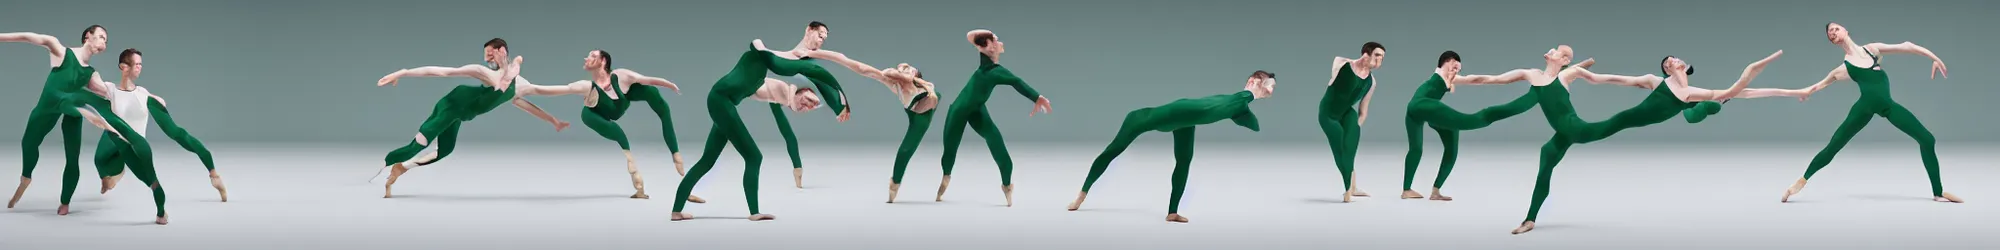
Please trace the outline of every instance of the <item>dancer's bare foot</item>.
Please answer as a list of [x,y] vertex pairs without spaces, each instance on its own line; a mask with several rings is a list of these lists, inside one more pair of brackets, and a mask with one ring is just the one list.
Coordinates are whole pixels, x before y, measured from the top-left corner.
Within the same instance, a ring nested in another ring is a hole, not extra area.
[[209,177],[211,181],[212,186],[217,190],[219,195],[222,202],[227,202],[228,198],[226,189],[221,178],[217,172],[211,169]]
[[1170,222],[1187,223],[1189,222],[1188,218],[1177,214],[1178,213],[1167,214],[1166,221]]
[[629,197],[633,199],[650,199],[649,195],[645,194],[645,188],[642,174],[640,173],[636,164],[636,161],[629,150],[625,150],[624,154],[627,159],[628,171],[631,177],[633,187],[635,188],[635,194]]
[[679,212],[676,212],[672,213],[671,221],[679,221],[692,219],[694,218],[691,214]]
[[69,204],[63,204],[61,205],[60,205],[56,212],[59,215],[65,216],[69,214]]
[[1351,190],[1347,190],[1349,191],[1344,191],[1342,197],[1341,202],[1344,203],[1352,202],[1352,198],[1354,197],[1354,192]]
[[122,180],[123,174],[120,174],[103,178],[101,188],[100,194],[104,194],[111,190],[115,188],[120,180]]
[[899,190],[900,184],[892,181],[891,185],[889,187],[889,195],[887,203],[894,203]]
[[1940,202],[1963,203],[1961,199],[1947,192],[1946,193],[1942,193],[1942,195],[1935,198],[1934,200]]
[[391,188],[401,175],[405,174],[409,169],[405,167],[403,163],[397,163],[391,166],[390,174],[384,187],[384,194],[383,198],[391,198]]
[[1521,226],[1513,230],[1510,234],[1521,234],[1533,230],[1535,222],[1531,221],[1526,221],[1528,222],[1523,222]]
[[936,199],[937,202],[942,202],[942,197],[945,193],[948,187],[951,178],[949,175],[945,175],[941,180]]
[[761,221],[774,220],[776,217],[770,214],[755,214],[748,217],[749,220],[754,221]]
[[1358,189],[1351,189],[1354,197],[1370,197],[1370,195],[1363,191]]
[[1013,185],[1009,184],[1002,187],[1004,194],[1006,198],[1006,206],[1011,207],[1013,203]]
[[794,168],[793,172],[795,183],[795,187],[799,189],[803,189],[802,179],[803,169],[801,168]]
[[1079,192],[1077,199],[1071,204],[1067,208],[1068,211],[1076,211],[1080,209],[1080,205],[1084,202],[1088,192]]
[[157,216],[155,223],[158,225],[166,225],[168,224],[168,220],[167,216],[159,216],[158,218]]
[[688,199],[689,202],[698,203],[706,203],[705,199],[703,199],[699,197],[694,195],[690,195]]
[[14,194],[8,203],[7,208],[14,208],[16,204],[20,199],[31,182],[31,178],[25,177],[21,177],[19,186]]
[[635,199],[650,199],[649,195],[645,194],[643,190],[639,190],[638,192],[628,198]]
[[1401,198],[1404,199],[1421,199],[1426,198],[1421,193],[1411,190],[1405,189],[1407,190],[1403,190]]
[[1789,202],[1789,198],[1794,195],[1800,192],[1804,186],[1807,182],[1807,179],[1801,178],[1792,185],[1786,192],[1782,199],[1781,197],[1781,202]]
[[1448,196],[1442,195],[1438,189],[1434,189],[1431,195],[1430,200],[1443,201],[1451,201],[1454,199]]

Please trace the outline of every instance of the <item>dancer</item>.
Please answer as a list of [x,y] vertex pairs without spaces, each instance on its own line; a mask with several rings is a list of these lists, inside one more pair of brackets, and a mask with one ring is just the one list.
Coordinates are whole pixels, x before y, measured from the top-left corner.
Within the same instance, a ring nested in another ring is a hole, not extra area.
[[1912,112],[1894,100],[1890,93],[1888,77],[1880,65],[1880,54],[1911,54],[1924,56],[1933,61],[1931,71],[1933,79],[1942,76],[1948,76],[1946,66],[1936,54],[1926,48],[1910,42],[1895,44],[1873,43],[1857,46],[1844,26],[1830,22],[1825,29],[1828,41],[1842,49],[1844,63],[1830,72],[1813,87],[1815,91],[1840,80],[1852,80],[1862,93],[1827,145],[1814,157],[1803,176],[1787,190],[1780,202],[1788,202],[1790,197],[1798,193],[1815,173],[1830,163],[1835,155],[1876,116],[1884,117],[1894,126],[1916,141],[1931,185],[1931,194],[1937,202],[1963,203],[1962,199],[1943,191],[1938,168],[1939,164],[1935,149],[1935,137],[1916,117]]
[[941,163],[943,172],[936,201],[941,201],[950,181],[951,172],[955,164],[958,149],[966,127],[970,127],[985,140],[1000,171],[1003,192],[1007,201],[1007,206],[1011,207],[1013,186],[1011,182],[1012,162],[1001,133],[985,107],[986,102],[997,85],[1009,85],[1029,99],[1035,100],[1035,105],[1029,116],[1037,112],[1047,113],[1053,110],[1050,101],[1005,67],[997,64],[998,57],[1005,52],[1004,45],[991,30],[977,29],[967,33],[968,40],[976,46],[980,53],[980,66],[973,74],[965,89],[956,99],[947,113],[943,135],[945,144]]
[[[664,87],[679,94],[678,85],[662,78],[648,76],[626,69],[612,69],[612,56],[605,50],[594,50],[587,53],[583,67],[590,75],[591,79],[581,80],[562,86],[548,86],[524,85],[524,95],[581,95],[585,97],[585,106],[579,116],[586,126],[601,136],[617,143],[623,152],[636,192],[631,198],[647,200],[650,196],[644,192],[644,182],[631,152],[629,141],[624,131],[616,122],[624,115],[634,101],[645,101],[661,120],[665,140],[673,154],[677,172],[684,173],[669,108],[658,87]],[[698,197],[690,197],[697,203],[706,202]]]
[[1500,120],[1524,113],[1535,106],[1537,101],[1533,96],[1525,95],[1507,103],[1485,108],[1470,114],[1460,112],[1451,108],[1442,101],[1446,93],[1454,91],[1457,85],[1504,84],[1508,82],[1494,82],[1495,77],[1486,75],[1458,75],[1463,64],[1459,54],[1453,51],[1445,51],[1439,57],[1434,74],[1419,87],[1408,105],[1405,123],[1408,136],[1409,150],[1406,157],[1402,199],[1423,199],[1423,195],[1411,189],[1415,174],[1422,157],[1423,141],[1422,129],[1426,124],[1437,133],[1444,149],[1440,165],[1431,194],[1430,200],[1449,201],[1453,198],[1441,194],[1440,190],[1455,163],[1458,152],[1459,132],[1482,128]]
[[841,53],[828,50],[811,50],[805,53],[811,58],[824,59],[838,63],[859,74],[882,83],[901,101],[903,109],[909,121],[908,129],[899,147],[892,173],[888,203],[893,203],[897,195],[903,175],[910,159],[914,154],[928,128],[938,101],[935,86],[923,78],[923,74],[908,63],[902,63],[890,68],[877,69],[872,66],[850,58]]
[[[481,81],[483,86],[457,86],[436,104],[431,114],[420,127],[414,139],[406,145],[392,151],[385,157],[385,166],[391,171],[384,188],[384,198],[391,198],[391,188],[398,178],[410,169],[410,165],[423,166],[435,163],[450,154],[454,150],[460,125],[509,102],[536,117],[554,125],[558,132],[571,125],[558,119],[521,97],[527,95],[521,89],[539,89],[517,76],[522,57],[517,56],[512,60],[505,60],[509,50],[504,39],[494,38],[484,44],[484,59],[489,65],[467,65],[459,67],[430,66],[399,70],[380,79],[377,86],[395,85],[401,77],[466,77]],[[414,157],[425,148],[431,146],[434,142],[439,146],[437,150],[420,158]]]
[[[27,128],[21,138],[22,166],[23,170],[18,188],[8,203],[8,208],[13,208],[30,184],[33,171],[39,161],[41,144],[47,135],[60,122],[62,129],[62,139],[66,160],[64,169],[78,169],[82,139],[81,117],[65,116],[65,98],[82,89],[99,87],[88,83],[97,81],[89,78],[96,77],[94,68],[88,65],[90,57],[104,52],[108,37],[107,31],[102,25],[93,25],[86,28],[81,35],[81,47],[64,47],[59,39],[54,36],[28,32],[0,33],[0,42],[28,43],[44,47],[49,54],[49,64],[52,68],[47,76],[40,97],[29,114]],[[65,176],[66,182],[75,182],[76,177]]]
[[[186,150],[195,154],[208,171],[211,184],[217,190],[222,202],[228,202],[226,189],[215,167],[212,155],[202,142],[190,134],[173,119],[163,98],[136,84],[136,80],[142,73],[143,53],[135,49],[126,49],[120,53],[118,67],[121,73],[120,83],[104,82],[97,83],[105,89],[116,89],[108,93],[114,114],[132,126],[139,138],[145,138],[147,132],[146,120],[152,120],[158,123],[165,134]],[[148,166],[129,164],[131,156],[125,154],[118,135],[113,131],[107,131],[100,137],[95,158],[95,164],[102,182],[101,194],[112,190],[123,177],[128,166],[144,180],[155,178],[156,172]],[[65,205],[75,186],[64,186],[63,198]],[[147,180],[148,185],[154,181]]]
[[1276,81],[1274,73],[1259,70],[1252,73],[1244,85],[1244,90],[1231,94],[1176,100],[1164,105],[1139,109],[1128,113],[1112,143],[1098,156],[1093,164],[1076,201],[1069,205],[1068,211],[1078,210],[1092,186],[1104,172],[1112,161],[1120,154],[1140,135],[1149,131],[1172,132],[1174,136],[1174,143],[1176,163],[1172,177],[1172,188],[1166,221],[1186,223],[1189,219],[1178,214],[1178,207],[1185,187],[1191,161],[1196,126],[1218,122],[1226,119],[1253,131],[1260,131],[1256,117],[1249,107],[1250,102],[1272,96]]
[[1353,168],[1354,156],[1357,152],[1360,134],[1360,126],[1365,123],[1369,104],[1372,99],[1374,82],[1371,72],[1379,67],[1386,51],[1379,42],[1366,42],[1362,48],[1363,55],[1356,60],[1337,56],[1334,60],[1334,72],[1319,106],[1318,121],[1327,138],[1335,157],[1337,167],[1342,176],[1343,186],[1342,202],[1350,202],[1353,197],[1369,197],[1367,193],[1361,191],[1354,185]]
[[[782,75],[795,75],[805,71],[825,71],[816,65],[807,62],[787,60],[764,50],[752,48],[742,53],[733,69],[717,82],[708,94],[707,103],[709,117],[713,123],[700,158],[680,183],[671,220],[675,221],[693,219],[692,215],[682,212],[693,189],[700,179],[713,168],[724,144],[732,144],[745,161],[743,186],[752,221],[773,220],[775,215],[759,213],[757,182],[763,157],[736,110],[737,106],[746,98],[778,104],[796,112],[806,112],[819,107],[821,103],[820,97],[812,88],[800,88],[775,79],[762,77],[768,72],[778,73]],[[846,112],[842,112],[835,118],[841,122],[846,122]],[[845,107],[834,105],[838,100],[826,103],[834,107]],[[821,92],[831,90],[822,88]]]
[[[813,21],[808,24],[805,34],[792,50],[784,51],[772,51],[774,55],[787,60],[773,63],[810,63],[813,58],[812,54],[820,50],[828,35],[828,28],[824,23]],[[845,101],[844,91],[832,75],[818,66],[807,68],[812,69],[794,74],[778,74],[794,78],[793,82],[802,83],[810,82],[823,91],[837,97],[832,106],[840,115],[840,119],[846,119],[848,112],[844,105]],[[795,188],[803,189],[803,164],[796,136],[782,106],[774,103],[769,106],[782,137],[786,143],[787,151],[792,163]],[[752,39],[752,49],[770,51],[760,39]]]
[[[1623,130],[1660,123],[1681,115],[1690,123],[1697,123],[1720,111],[1721,105],[1717,100],[1728,100],[1743,92],[1749,82],[1783,52],[1779,51],[1749,65],[1731,88],[1725,91],[1715,91],[1696,88],[1687,85],[1686,76],[1693,71],[1676,57],[1667,57],[1659,67],[1669,76],[1665,79],[1655,76],[1621,76],[1595,73],[1580,67],[1567,67],[1574,53],[1568,45],[1560,45],[1544,55],[1546,65],[1544,69],[1525,69],[1512,71],[1497,77],[1500,81],[1509,82],[1527,80],[1534,84],[1528,94],[1536,96],[1546,118],[1556,134],[1542,147],[1540,168],[1529,212],[1523,223],[1511,233],[1518,234],[1532,230],[1540,208],[1548,193],[1552,172],[1572,145],[1590,143],[1607,138]],[[1594,84],[1611,84],[1652,89],[1651,93],[1636,106],[1620,112],[1604,121],[1590,122],[1580,119],[1569,99],[1568,84],[1574,78],[1581,78]]]

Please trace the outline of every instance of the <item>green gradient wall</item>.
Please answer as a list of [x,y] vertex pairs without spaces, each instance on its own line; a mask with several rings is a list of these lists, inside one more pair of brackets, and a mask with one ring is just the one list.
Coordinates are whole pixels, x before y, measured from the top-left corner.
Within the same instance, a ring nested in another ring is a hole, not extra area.
[[[1828,21],[1843,22],[1863,42],[1918,42],[1941,54],[1958,76],[1929,81],[1921,56],[1886,57],[1898,97],[1946,142],[1994,140],[1991,94],[2000,88],[1977,79],[1997,66],[1991,1],[984,1],[909,1],[404,1],[13,1],[0,8],[0,32],[30,31],[56,35],[73,47],[83,26],[108,25],[112,50],[135,47],[148,52],[148,71],[140,83],[166,99],[183,125],[210,141],[311,141],[397,144],[408,139],[431,106],[451,85],[474,83],[466,79],[407,79],[398,87],[373,87],[374,80],[401,67],[479,63],[478,45],[493,36],[509,39],[514,54],[528,57],[524,75],[536,84],[561,84],[587,77],[580,64],[588,49],[613,51],[617,66],[667,78],[683,86],[684,94],[670,97],[681,138],[694,142],[709,130],[701,98],[750,39],[762,38],[779,48],[792,47],[806,22],[820,19],[833,27],[827,47],[879,66],[907,61],[920,68],[949,96],[955,96],[977,60],[962,34],[973,27],[995,29],[1011,50],[1000,61],[1054,100],[1055,114],[1028,118],[1031,103],[1004,89],[989,104],[1010,140],[1107,141],[1123,112],[1180,98],[1234,92],[1247,72],[1262,69],[1281,73],[1277,96],[1254,104],[1266,130],[1260,134],[1234,128],[1203,131],[1205,139],[1323,141],[1312,118],[1335,56],[1355,56],[1361,42],[1380,41],[1389,47],[1364,140],[1403,141],[1402,111],[1415,86],[1427,77],[1439,52],[1454,49],[1466,57],[1466,72],[1487,74],[1540,65],[1538,54],[1559,43],[1572,44],[1581,58],[1597,57],[1599,73],[1654,74],[1659,57],[1677,54],[1698,67],[1695,85],[1721,89],[1748,63],[1780,48],[1788,53],[1757,80],[1758,86],[1793,88],[1808,85],[1839,64],[1839,51],[1824,40],[1820,27]],[[1619,141],[1673,140],[1820,141],[1830,135],[1858,93],[1851,85],[1837,85],[1804,104],[1785,98],[1734,101],[1721,116],[1697,126],[1676,122],[1625,132]],[[891,95],[876,83],[828,64],[852,92],[854,120],[840,125],[826,109],[793,116],[803,140],[898,140],[906,122]],[[0,78],[14,89],[0,93],[0,137],[15,142],[45,71],[45,55],[28,44],[0,45]],[[601,141],[583,126],[559,133],[522,112],[505,107],[463,127],[470,141]],[[1588,119],[1600,119],[1637,102],[1646,90],[1582,84],[1573,89],[1580,111]],[[1464,136],[1468,140],[1542,140],[1550,133],[1536,112]],[[1464,87],[1446,101],[1464,111],[1495,104],[1525,92],[1526,85]],[[658,123],[642,110],[622,122],[636,142],[658,142]],[[535,102],[566,120],[576,121],[581,97],[534,97]],[[742,108],[759,139],[778,139],[764,105]],[[1886,123],[1876,121],[1861,140],[1907,141]],[[93,59],[114,80],[113,54]]]

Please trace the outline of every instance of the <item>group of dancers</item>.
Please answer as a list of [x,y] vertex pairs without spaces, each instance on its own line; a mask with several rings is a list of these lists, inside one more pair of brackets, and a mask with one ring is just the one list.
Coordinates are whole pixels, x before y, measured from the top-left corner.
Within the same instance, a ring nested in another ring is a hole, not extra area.
[[[753,39],[729,72],[714,84],[707,96],[707,114],[713,124],[694,168],[685,169],[663,89],[679,94],[679,86],[668,80],[613,67],[610,51],[592,50],[586,54],[583,67],[589,78],[564,85],[535,85],[518,75],[524,58],[509,55],[506,41],[497,37],[483,44],[485,64],[454,67],[429,66],[398,70],[378,80],[378,86],[396,85],[402,77],[464,77],[478,80],[484,85],[456,87],[439,100],[412,140],[385,156],[384,198],[392,197],[391,186],[413,168],[437,163],[453,152],[460,125],[508,103],[564,131],[571,124],[544,111],[524,97],[574,95],[584,98],[581,117],[587,127],[619,146],[636,192],[630,198],[649,199],[624,130],[616,123],[636,101],[645,102],[658,116],[678,174],[683,175],[675,194],[672,221],[694,218],[683,211],[687,202],[705,203],[692,189],[714,166],[724,146],[732,144],[745,163],[743,187],[752,221],[776,219],[758,210],[758,179],[763,156],[736,109],[747,99],[768,103],[791,155],[795,187],[803,187],[803,163],[785,111],[804,113],[824,106],[834,111],[836,121],[846,122],[851,111],[844,90],[832,74],[815,62],[826,59],[883,84],[894,93],[910,124],[897,152],[890,181],[888,202],[895,202],[905,170],[941,103],[938,89],[908,62],[880,69],[823,47],[829,33],[825,23],[809,22],[803,38],[792,50],[773,50]],[[1887,77],[1879,65],[1881,54],[1914,54],[1931,58],[1933,78],[1947,74],[1945,66],[1933,52],[1910,42],[1856,44],[1840,24],[1826,24],[1827,41],[1843,50],[1845,62],[1814,84],[1796,89],[1751,88],[1747,85],[1784,51],[1750,63],[1728,89],[1712,90],[1689,85],[1693,67],[1679,57],[1665,56],[1659,63],[1660,74],[1619,75],[1591,72],[1592,58],[1573,64],[1574,50],[1561,44],[1543,54],[1543,66],[1490,75],[1461,75],[1462,55],[1450,50],[1438,56],[1433,74],[1416,89],[1404,119],[1409,141],[1401,199],[1423,199],[1427,196],[1411,188],[1422,156],[1423,127],[1429,125],[1446,147],[1428,200],[1451,201],[1441,190],[1457,158],[1459,132],[1480,129],[1538,106],[1554,133],[1541,149],[1540,168],[1527,217],[1512,233],[1532,231],[1540,207],[1548,194],[1552,172],[1571,146],[1604,140],[1623,130],[1661,123],[1679,116],[1693,124],[1719,113],[1724,103],[1737,98],[1794,97],[1802,101],[1839,80],[1853,80],[1863,93],[1828,145],[1812,161],[1805,174],[1780,199],[1787,202],[1874,116],[1881,116],[1918,141],[1936,202],[1962,202],[1959,198],[1943,191],[1938,175],[1933,136],[1889,94]],[[104,51],[107,34],[100,25],[85,30],[82,47],[64,48],[55,37],[32,33],[0,33],[0,41],[38,44],[49,49],[52,69],[23,139],[24,172],[10,209],[28,186],[42,138],[60,119],[67,155],[61,213],[65,215],[77,178],[81,120],[105,130],[96,161],[107,192],[128,168],[154,191],[158,224],[165,224],[164,193],[157,183],[144,121],[151,117],[181,146],[197,154],[209,170],[212,183],[226,202],[226,192],[206,148],[170,119],[163,100],[133,82],[141,70],[141,52],[127,49],[119,56],[120,83],[102,82],[87,60]],[[1195,127],[1225,120],[1257,132],[1260,126],[1249,103],[1274,95],[1277,73],[1257,69],[1247,77],[1240,92],[1179,100],[1135,110],[1126,115],[1110,145],[1096,158],[1070,211],[1079,210],[1093,184],[1137,137],[1149,131],[1172,132],[1176,162],[1166,221],[1189,222],[1177,212],[1192,158]],[[997,125],[984,105],[998,86],[1010,86],[1035,104],[1030,114],[1052,112],[1050,100],[997,62],[1006,48],[993,31],[980,29],[965,34],[979,53],[978,67],[945,114],[943,173],[936,199],[941,202],[949,184],[958,148],[967,126],[984,139],[1000,171],[1001,189],[1008,206],[1012,206],[1012,161]],[[1381,67],[1388,48],[1368,41],[1357,58],[1336,57],[1317,115],[1343,180],[1342,202],[1369,195],[1356,187],[1353,171],[1359,136],[1375,92],[1373,72]],[[1599,122],[1581,119],[1570,100],[1569,83],[1580,81],[1652,90],[1638,104]],[[1532,85],[1527,93],[1508,102],[1467,114],[1442,103],[1442,98],[1460,85],[1500,85],[1525,81]],[[437,150],[418,156],[421,151],[435,144]]]

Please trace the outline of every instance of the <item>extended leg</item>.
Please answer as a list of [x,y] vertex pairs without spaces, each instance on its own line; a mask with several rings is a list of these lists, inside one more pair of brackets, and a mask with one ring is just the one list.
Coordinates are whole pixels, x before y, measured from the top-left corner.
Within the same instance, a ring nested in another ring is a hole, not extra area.
[[793,170],[796,188],[802,188],[802,160],[799,153],[799,145],[790,123],[785,113],[782,105],[774,103],[769,105],[780,133],[786,143],[788,155],[793,165]]
[[1521,226],[1511,233],[1518,234],[1532,230],[1540,209],[1548,194],[1553,170],[1563,158],[1572,143],[1565,136],[1557,135],[1542,147],[1541,162],[1532,201],[1526,218]]
[[152,161],[148,154],[142,152],[151,150],[145,144],[143,139],[132,141],[129,148],[132,156],[128,162],[133,174],[152,191],[153,196],[156,206],[156,224],[164,225],[168,222],[164,204],[166,200],[166,194],[162,186],[157,179],[157,174]]
[[631,153],[629,141],[621,127],[615,122],[585,107],[581,114],[581,119],[586,126],[601,136],[617,143],[625,157],[627,162],[627,167],[635,192],[630,198],[639,199],[646,199],[650,197],[645,192],[643,178]]
[[1954,196],[1944,192],[1941,182],[1939,170],[1939,162],[1935,150],[1935,138],[1932,134],[1916,117],[1913,113],[1898,103],[1890,107],[1883,115],[1894,126],[1905,133],[1917,142],[1928,177],[1930,181],[1932,194],[1938,201],[1963,202]]
[[1804,175],[1789,189],[1781,200],[1781,202],[1789,201],[1789,197],[1801,191],[1805,183],[1817,172],[1828,164],[1852,139],[1859,132],[1874,118],[1875,109],[1860,102],[1853,106],[1845,119],[1826,146],[1814,157]]
[[26,128],[21,140],[22,175],[17,190],[8,203],[8,208],[13,208],[20,199],[31,182],[32,173],[39,160],[40,153],[39,149],[47,134],[53,130],[62,114],[53,110],[57,105],[50,104],[49,97],[45,95],[42,102],[31,111]]
[[149,110],[154,121],[160,126],[161,130],[184,149],[195,154],[209,172],[211,183],[217,190],[223,202],[228,202],[226,189],[215,167],[211,153],[202,142],[193,136],[184,128],[179,126],[166,107],[156,99],[149,100]]
[[954,168],[959,146],[962,141],[965,129],[967,126],[967,113],[972,112],[965,108],[953,107],[947,111],[942,138],[944,144],[941,159],[942,177],[936,201],[942,201],[942,197],[948,187],[953,168]]
[[1008,152],[1001,132],[988,113],[983,110],[971,118],[970,124],[973,130],[984,139],[998,168],[1002,184],[1002,189],[1007,201],[1007,206],[1012,207],[1012,188],[1011,177],[1013,167],[1011,157]]
[[935,112],[927,111],[921,113],[905,109],[909,124],[905,135],[898,149],[892,172],[889,202],[894,201],[909,162],[920,145]]
[[673,123],[670,106],[658,89],[652,86],[636,85],[628,92],[627,97],[635,101],[641,101],[646,102],[649,106],[660,119],[664,140],[670,150],[677,172],[684,174],[684,167],[683,160],[680,154],[680,149]]
[[1178,208],[1184,192],[1193,154],[1193,147],[1195,132],[1195,127],[1188,127],[1173,131],[1176,162],[1175,170],[1172,175],[1172,186],[1167,221],[1187,223],[1189,221],[1186,217],[1178,215]]
[[694,198],[691,193],[693,189],[703,176],[711,170],[719,157],[720,151],[728,141],[726,137],[727,131],[719,125],[711,126],[710,132],[705,142],[702,154],[695,164],[681,180],[676,191],[675,205],[673,209],[674,215],[672,220],[684,220],[691,217],[681,213],[685,207],[685,204]]
[[1067,209],[1071,211],[1078,210],[1094,183],[1101,177],[1113,160],[1125,151],[1138,136],[1147,131],[1141,124],[1136,123],[1132,115],[1128,115],[1127,119],[1115,136],[1113,140],[1099,156],[1094,160],[1077,199]]

